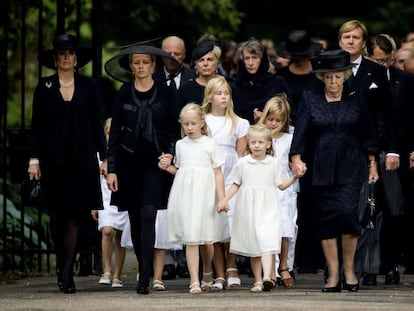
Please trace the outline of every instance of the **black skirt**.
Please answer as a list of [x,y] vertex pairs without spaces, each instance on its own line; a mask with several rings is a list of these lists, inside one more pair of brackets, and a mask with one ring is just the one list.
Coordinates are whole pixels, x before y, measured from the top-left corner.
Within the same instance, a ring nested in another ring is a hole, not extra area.
[[323,240],[335,238],[343,234],[351,234],[359,236],[361,229],[359,219],[359,214],[358,210],[362,183],[355,183],[351,184],[318,186],[313,186],[316,202],[317,224],[319,239]]

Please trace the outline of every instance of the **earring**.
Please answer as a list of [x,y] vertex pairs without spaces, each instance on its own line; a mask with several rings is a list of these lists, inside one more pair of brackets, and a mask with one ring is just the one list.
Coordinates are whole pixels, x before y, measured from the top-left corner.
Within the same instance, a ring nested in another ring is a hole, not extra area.
[[56,68],[57,66],[57,64],[55,60],[54,65]]

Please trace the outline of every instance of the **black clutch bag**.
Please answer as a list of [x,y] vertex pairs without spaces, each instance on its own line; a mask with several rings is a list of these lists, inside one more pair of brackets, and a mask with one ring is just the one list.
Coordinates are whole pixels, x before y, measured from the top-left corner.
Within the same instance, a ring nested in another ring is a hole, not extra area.
[[41,207],[43,204],[43,200],[44,200],[42,187],[40,179],[39,180],[33,179],[32,180],[28,179],[22,182],[21,189],[21,193],[22,203],[27,206]]
[[376,225],[376,219],[375,198],[375,182],[370,182],[368,185],[368,195],[367,199],[364,213],[362,223],[362,227],[365,229],[370,230],[374,230]]

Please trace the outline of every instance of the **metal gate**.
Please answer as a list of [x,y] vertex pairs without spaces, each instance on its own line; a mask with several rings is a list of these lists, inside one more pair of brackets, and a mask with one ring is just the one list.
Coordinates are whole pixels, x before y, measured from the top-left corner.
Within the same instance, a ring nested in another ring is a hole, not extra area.
[[[52,266],[51,262],[54,252],[50,237],[48,215],[44,210],[22,204],[20,192],[20,186],[27,173],[28,153],[28,140],[29,126],[27,120],[27,91],[29,83],[26,72],[27,63],[33,64],[33,60],[28,62],[28,52],[39,51],[43,49],[44,28],[46,22],[51,23],[50,17],[44,14],[44,4],[42,0],[33,1],[25,0],[21,1],[3,0],[0,3],[0,135],[0,261],[2,272],[18,271],[23,272],[45,271],[50,272]],[[55,35],[66,31],[66,20],[70,11],[75,22],[73,27],[67,31],[79,35],[81,22],[86,22],[80,20],[83,3],[89,2],[92,6],[89,22],[92,30],[92,47],[94,51],[94,56],[92,64],[92,75],[100,87],[102,75],[102,0],[57,0],[55,8]],[[78,273],[85,275],[92,272],[99,273],[101,268],[99,244],[93,243],[82,247],[79,254]],[[28,48],[28,38],[34,36],[27,29],[27,20],[28,10],[37,12],[37,49],[32,46]],[[12,98],[19,97],[20,120],[17,126],[9,127],[8,113],[11,108],[16,109],[17,104],[12,107]],[[10,52],[19,57],[17,69],[15,59],[12,72],[10,65]],[[42,67],[38,65],[38,79],[42,74]],[[81,268],[86,264],[92,267]],[[16,77],[19,81],[16,87]]]

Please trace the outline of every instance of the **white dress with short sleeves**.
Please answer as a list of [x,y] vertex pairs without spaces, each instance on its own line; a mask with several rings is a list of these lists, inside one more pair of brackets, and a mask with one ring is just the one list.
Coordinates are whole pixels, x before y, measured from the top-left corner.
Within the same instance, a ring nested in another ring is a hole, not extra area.
[[258,161],[248,155],[239,159],[231,174],[231,177],[234,183],[240,185],[238,192],[231,236],[230,248],[230,252],[249,257],[257,257],[267,254],[275,254],[280,253],[281,245],[281,229],[280,225],[281,217],[281,212],[278,199],[278,194],[277,186],[283,182],[285,176],[277,159],[273,156],[267,155],[265,159]]
[[[205,120],[208,127],[209,135],[211,137],[217,142],[225,160],[225,163],[222,167],[223,174],[225,179],[225,190],[227,191],[233,182],[230,178],[230,174],[239,157],[236,151],[236,144],[238,139],[247,135],[250,125],[248,121],[239,117],[236,117],[236,124],[233,130],[232,127],[232,122],[229,117],[221,116],[215,116],[210,113],[205,116]],[[223,234],[222,241],[229,241],[235,205],[237,194],[229,201],[230,210],[226,214],[226,225]]]
[[216,210],[217,199],[216,198],[216,186],[214,168],[219,167],[225,163],[217,144],[213,139],[207,136],[203,136],[196,139],[192,139],[185,137],[176,143],[175,165],[178,169],[171,189],[168,201],[168,233],[170,242],[196,245],[199,244],[211,244],[220,241],[225,223],[225,213],[218,213]]

